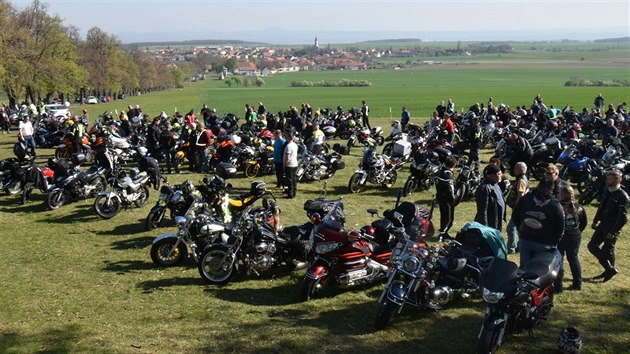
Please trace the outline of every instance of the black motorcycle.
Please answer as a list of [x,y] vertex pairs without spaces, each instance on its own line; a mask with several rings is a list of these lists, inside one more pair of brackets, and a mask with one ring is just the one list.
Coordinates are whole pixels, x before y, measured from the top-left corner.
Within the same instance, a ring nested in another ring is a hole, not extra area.
[[368,144],[365,148],[359,169],[354,172],[349,181],[348,188],[351,193],[358,193],[364,190],[367,182],[378,184],[387,189],[392,188],[397,179],[397,172],[402,166],[402,160],[398,159],[394,159],[382,154],[376,154],[374,144]]
[[514,262],[497,258],[493,260],[486,271],[482,273],[481,279],[482,295],[484,300],[488,305],[479,336],[477,352],[481,354],[494,353],[497,348],[501,346],[510,335],[526,331],[531,335],[534,327],[547,318],[553,306],[553,283],[561,266],[562,258],[556,249],[539,253],[533,258],[520,270]]
[[25,176],[32,163],[32,160],[21,160],[14,158],[0,161],[0,191],[2,191],[9,195],[14,195],[22,191],[22,182],[25,178]]
[[466,158],[462,158],[460,161],[460,170],[455,183],[455,205],[459,204],[462,201],[469,199],[473,199],[478,188],[481,183],[482,178],[479,164],[475,162],[469,164]]
[[[251,209],[243,212],[234,224],[229,226],[231,231],[227,239],[207,246],[201,255],[198,264],[199,275],[208,283],[215,285],[223,285],[228,283],[238,271],[241,265],[245,268],[248,275],[252,273],[258,275],[262,272],[274,267],[284,264],[293,267],[299,262],[305,261],[308,250],[308,241],[300,239],[287,239],[284,234],[275,235],[274,226],[270,220],[274,208],[268,206],[261,208]],[[269,205],[269,201],[263,201],[263,205]]]
[[275,164],[273,160],[273,150],[269,150],[265,148],[257,150],[254,156],[249,160],[244,163],[244,173],[245,177],[252,178],[256,177],[260,175],[267,175],[275,173]]
[[445,160],[452,155],[451,151],[440,147],[429,150],[423,150],[415,154],[414,153],[410,167],[410,174],[403,188],[403,193],[405,196],[409,196],[417,190],[427,190],[436,184],[437,176]]
[[58,209],[70,201],[75,201],[94,197],[105,190],[107,186],[107,182],[106,178],[109,172],[107,168],[96,165],[94,165],[86,172],[81,171],[79,167],[81,163],[85,161],[82,154],[74,154],[73,159],[74,167],[69,170],[66,164],[60,162],[55,170],[53,184],[49,189],[46,200],[46,206],[51,210]]
[[147,216],[145,223],[145,229],[148,231],[152,230],[160,226],[163,221],[167,210],[169,210],[171,219],[175,220],[175,216],[183,216],[191,205],[202,198],[201,194],[194,186],[191,181],[186,181],[181,185],[171,186],[166,182],[161,186],[158,200]]

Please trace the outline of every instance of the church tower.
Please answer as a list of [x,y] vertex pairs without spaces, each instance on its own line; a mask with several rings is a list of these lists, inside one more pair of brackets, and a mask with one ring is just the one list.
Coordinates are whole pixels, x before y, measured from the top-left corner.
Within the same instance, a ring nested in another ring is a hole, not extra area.
[[318,38],[316,35],[314,42],[314,46],[315,48],[319,48],[319,43]]

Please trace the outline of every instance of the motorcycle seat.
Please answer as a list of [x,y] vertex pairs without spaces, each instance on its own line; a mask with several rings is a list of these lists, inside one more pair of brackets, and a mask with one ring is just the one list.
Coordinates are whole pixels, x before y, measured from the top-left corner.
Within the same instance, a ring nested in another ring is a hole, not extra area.
[[374,241],[367,241],[369,247],[371,252],[376,255],[384,253],[390,251],[390,247],[386,244],[382,244],[378,242]]
[[549,251],[541,252],[537,254],[528,262],[522,267],[523,275],[532,283],[541,288],[548,286],[554,281],[558,274],[558,272],[561,262],[561,258],[559,252],[556,250],[551,250]]

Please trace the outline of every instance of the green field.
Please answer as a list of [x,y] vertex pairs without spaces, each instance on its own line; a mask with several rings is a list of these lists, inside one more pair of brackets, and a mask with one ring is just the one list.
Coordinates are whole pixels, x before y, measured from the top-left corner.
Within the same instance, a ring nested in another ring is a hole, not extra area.
[[[124,211],[111,221],[100,220],[92,209],[92,200],[78,202],[51,212],[43,206],[43,194],[36,192],[31,203],[19,206],[17,197],[0,196],[0,246],[4,251],[0,281],[0,353],[64,352],[114,353],[231,352],[244,353],[396,352],[473,353],[485,306],[478,297],[467,301],[454,301],[437,313],[406,308],[385,331],[375,332],[372,325],[377,311],[376,299],[383,284],[337,292],[334,296],[298,304],[298,290],[304,271],[273,270],[259,278],[240,276],[225,287],[211,287],[202,282],[192,261],[175,268],[157,269],[149,257],[150,242],[157,234],[173,231],[173,226],[145,233],[142,223],[157,195],[153,189],[148,207]],[[152,116],[162,111],[198,109],[206,102],[221,113],[234,112],[242,116],[245,102],[255,105],[262,100],[272,112],[308,101],[315,107],[358,106],[363,98],[371,105],[373,122],[385,126],[389,120],[389,106],[397,118],[402,104],[410,107],[413,119],[425,120],[440,100],[452,98],[460,108],[493,96],[496,103],[529,105],[536,94],[541,94],[547,104],[570,104],[578,109],[591,106],[594,97],[601,91],[608,102],[628,101],[629,88],[566,88],[561,85],[573,75],[591,79],[630,77],[628,67],[531,67],[527,65],[484,65],[431,67],[419,70],[282,74],[267,78],[264,88],[228,88],[220,81],[208,80],[191,84],[182,89],[146,95],[89,107],[92,121],[98,112],[125,108],[129,104],[139,104]],[[617,245],[619,275],[606,284],[585,283],[583,291],[558,293],[550,320],[535,330],[535,342],[523,334],[509,339],[502,352],[553,353],[560,329],[571,325],[583,332],[585,353],[627,353],[630,340],[630,243],[627,225]],[[372,220],[364,210],[369,207],[386,208],[394,204],[396,190],[381,190],[372,185],[361,195],[346,195],[347,184],[362,152],[356,147],[346,161],[346,169],[334,176],[327,185],[331,197],[344,196],[349,227],[359,227]],[[283,225],[304,223],[303,201],[318,196],[322,183],[300,184],[296,200],[280,199]],[[369,80],[375,85],[367,88],[290,88],[291,80],[337,80],[343,78]],[[585,247],[593,231],[585,230],[580,254],[585,279],[602,271]],[[468,201],[457,207],[455,231],[474,218],[475,202]],[[0,135],[0,159],[10,157],[15,135]],[[428,206],[433,193],[425,192],[406,198]],[[189,178],[196,182],[201,176],[185,173],[168,177],[172,184]],[[232,180],[237,192],[244,190],[250,182],[242,178]],[[407,176],[406,168],[395,185],[401,188]],[[588,207],[589,222],[596,208]],[[40,151],[42,160],[53,151]],[[484,151],[483,158],[486,162],[492,151]],[[263,178],[272,186],[274,178],[267,176]]]

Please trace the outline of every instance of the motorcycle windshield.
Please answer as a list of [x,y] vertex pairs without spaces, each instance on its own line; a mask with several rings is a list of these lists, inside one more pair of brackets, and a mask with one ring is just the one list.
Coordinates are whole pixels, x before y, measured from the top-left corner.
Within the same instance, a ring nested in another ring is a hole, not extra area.
[[571,145],[572,146],[569,146],[560,154],[558,158],[558,162],[564,164],[571,160],[571,157],[573,153],[576,149],[575,146]]
[[492,292],[498,292],[509,293],[516,287],[516,283],[518,267],[514,262],[509,261],[498,258],[494,258],[487,269],[487,270],[482,273],[481,280],[481,285]]

